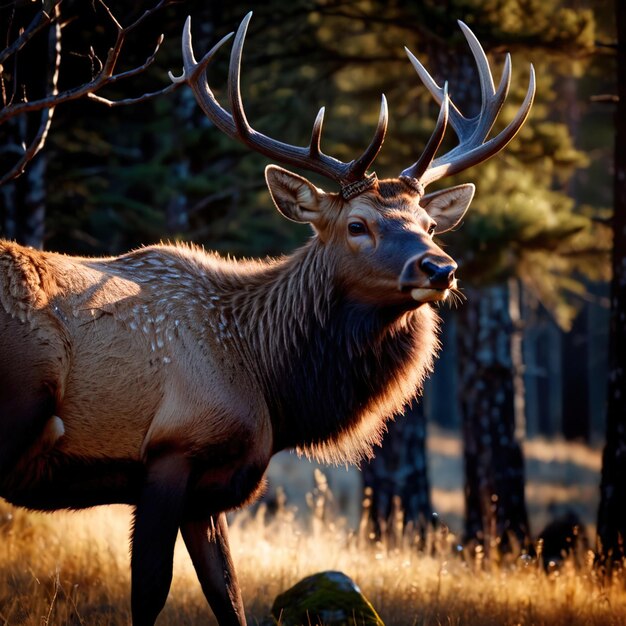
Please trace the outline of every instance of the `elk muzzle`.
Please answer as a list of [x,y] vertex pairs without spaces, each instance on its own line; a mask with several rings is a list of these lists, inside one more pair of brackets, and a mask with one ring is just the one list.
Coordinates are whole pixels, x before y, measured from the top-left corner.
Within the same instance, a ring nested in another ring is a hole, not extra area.
[[458,265],[448,256],[420,255],[407,260],[399,279],[399,289],[404,292],[409,291],[413,299],[419,302],[438,301],[447,299],[449,290],[456,287],[455,271]]

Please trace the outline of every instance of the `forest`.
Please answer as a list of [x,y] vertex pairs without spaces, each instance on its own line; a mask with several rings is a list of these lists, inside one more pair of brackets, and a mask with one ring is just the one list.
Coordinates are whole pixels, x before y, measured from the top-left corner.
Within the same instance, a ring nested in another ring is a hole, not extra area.
[[[241,85],[248,119],[262,133],[293,145],[306,145],[318,109],[327,108],[321,149],[346,163],[364,150],[376,127],[382,93],[389,104],[389,128],[375,167],[379,178],[394,177],[417,158],[433,132],[439,109],[406,58],[405,46],[419,58],[462,111],[474,116],[482,105],[475,61],[456,21],[463,20],[479,38],[498,81],[510,51],[512,59],[511,91],[491,134],[501,131],[516,115],[528,88],[531,63],[537,76],[536,94],[530,116],[516,138],[497,157],[439,183],[440,188],[472,181],[477,191],[462,226],[445,235],[444,250],[457,261],[461,301],[436,307],[443,320],[440,355],[419,399],[389,425],[381,448],[358,468],[326,468],[282,452],[269,468],[269,487],[262,501],[232,519],[234,548],[250,623],[264,623],[274,597],[303,577],[321,570],[340,569],[355,578],[386,624],[620,624],[626,619],[623,566],[626,525],[626,379],[626,11],[619,0],[323,0],[202,2],[194,0],[11,0],[0,4],[0,237],[36,248],[88,257],[116,255],[161,241],[190,242],[235,258],[286,256],[311,237],[311,228],[286,220],[274,208],[262,174],[269,160],[225,136],[206,118],[188,87],[169,80],[181,74],[181,32],[189,14],[196,53],[203,54],[253,11],[244,49]],[[57,517],[28,513],[3,504],[0,512],[0,617],[7,624],[128,624],[126,511],[95,511]],[[190,580],[190,565],[177,558],[175,583],[160,623],[213,623]],[[208,80],[219,101],[227,102],[228,42],[211,63]],[[321,176],[305,174],[318,186],[335,192]],[[263,580],[259,572],[274,562],[278,565]],[[447,133],[443,150],[454,147],[453,133]]]

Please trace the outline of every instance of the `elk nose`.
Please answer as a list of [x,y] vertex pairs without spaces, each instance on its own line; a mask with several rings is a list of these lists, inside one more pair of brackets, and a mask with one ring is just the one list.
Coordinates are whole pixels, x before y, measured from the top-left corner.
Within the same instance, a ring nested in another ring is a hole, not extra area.
[[438,289],[447,289],[452,286],[454,279],[454,274],[457,267],[456,263],[448,263],[442,264],[437,262],[430,258],[426,257],[420,261],[420,268],[427,276],[432,287]]

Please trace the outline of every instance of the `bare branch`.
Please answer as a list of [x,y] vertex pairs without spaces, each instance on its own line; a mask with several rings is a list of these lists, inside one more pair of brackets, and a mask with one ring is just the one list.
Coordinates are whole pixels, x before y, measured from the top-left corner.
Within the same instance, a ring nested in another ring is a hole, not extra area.
[[106,83],[106,85],[110,85],[125,79],[139,74],[146,70],[154,61],[164,39],[164,35],[162,33],[158,39],[154,52],[147,58],[143,65],[111,76]]
[[[99,0],[100,4],[104,9],[118,32],[113,46],[109,50],[106,60],[92,80],[82,85],[32,101],[24,101],[5,107],[0,113],[0,125],[13,117],[27,113],[57,106],[63,103],[86,97],[112,106],[113,101],[99,97],[94,97],[96,92],[123,79],[135,76],[151,65],[162,41],[163,37],[159,38],[154,53],[140,66],[118,74],[114,73],[126,36],[147,18],[163,7],[173,3],[178,0],[161,0],[152,8],[147,10],[129,26],[125,28],[121,27],[119,23],[103,0]],[[116,101],[120,104],[131,104],[149,99],[172,91],[172,86],[168,85],[162,89],[138,97]]]
[[52,19],[50,15],[55,13],[58,6],[62,0],[56,0],[53,5],[50,13],[44,10],[40,11],[26,28],[13,43],[3,50],[0,50],[0,66],[10,57],[21,50],[27,44],[30,39],[48,25]]
[[177,84],[172,83],[168,86],[160,90],[147,93],[137,97],[118,100],[107,99],[94,93],[86,94],[89,99],[109,107],[127,106],[147,101],[156,97],[171,93],[181,86]]
[[134,22],[130,25],[124,29],[126,34],[130,33],[134,29],[138,26],[146,19],[166,6],[182,2],[184,0],[160,0],[155,6],[147,10]]
[[42,10],[14,43],[2,53],[1,60],[15,55],[41,29],[50,23],[49,47],[50,51],[49,58],[55,61],[51,63],[46,96],[29,102],[24,94],[21,102],[13,104],[17,81],[12,82],[14,93],[8,105],[0,111],[0,125],[18,116],[41,110],[41,117],[37,132],[11,170],[0,178],[0,186],[22,174],[29,163],[43,147],[47,138],[55,108],[60,104],[85,97],[110,107],[117,106],[124,106],[146,101],[171,92],[178,88],[179,84],[169,84],[162,89],[146,93],[141,96],[116,100],[105,98],[95,93],[122,80],[134,77],[143,72],[153,63],[163,40],[163,35],[160,36],[153,52],[142,65],[123,72],[115,73],[120,54],[128,34],[160,9],[180,0],[159,0],[155,6],[147,10],[128,26],[123,28],[104,0],[97,0],[116,30],[116,38],[103,64],[91,50],[91,59],[97,61],[98,67],[90,81],[86,83],[59,93],[58,88],[58,78],[61,57],[60,53],[61,31],[59,6],[62,0],[48,0],[53,8],[49,14]]
[[18,177],[24,173],[26,166],[37,154],[44,146],[52,120],[54,108],[49,108],[42,111],[41,122],[37,134],[19,160],[0,180],[0,186]]
[[619,102],[619,96],[616,94],[600,94],[598,95],[594,95],[590,97],[590,102],[604,103],[613,104]]
[[107,14],[112,23],[115,25],[118,31],[119,32],[123,30],[123,28],[118,21],[114,16],[111,11],[110,9],[104,1],[105,0],[98,0],[99,3],[103,9]]
[[[26,166],[44,146],[51,124],[54,112],[54,106],[43,109],[37,133],[18,161],[0,180],[0,186],[20,176],[24,171]],[[59,21],[59,1],[53,7],[52,13],[54,22],[50,29],[48,40],[49,57],[52,61],[49,68],[48,85],[48,91],[51,97],[58,95],[58,82],[61,57],[61,27]]]

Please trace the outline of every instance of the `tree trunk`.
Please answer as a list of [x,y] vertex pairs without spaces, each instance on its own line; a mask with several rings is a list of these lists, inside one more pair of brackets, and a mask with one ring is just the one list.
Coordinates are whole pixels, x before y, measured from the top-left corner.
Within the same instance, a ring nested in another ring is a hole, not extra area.
[[426,421],[422,405],[416,401],[404,416],[389,424],[389,429],[384,439],[382,448],[377,449],[375,458],[362,466],[363,479],[368,507],[369,521],[376,539],[385,538],[392,540],[398,539],[404,530],[416,529],[421,535],[432,518],[432,509],[426,459]]
[[588,352],[588,318],[587,309],[585,305],[574,321],[571,331],[564,336],[562,352],[563,364],[563,416],[562,431],[565,438],[569,440],[578,440],[589,443],[590,436],[588,372],[587,367],[589,357]]
[[526,427],[524,435],[530,437],[540,435],[552,437],[561,432],[563,408],[563,369],[566,363],[562,357],[563,334],[551,317],[543,307],[537,306],[532,309],[526,308],[524,335],[524,370],[526,413]]
[[603,453],[602,474],[600,487],[601,495],[597,527],[600,561],[610,566],[611,561],[616,561],[625,557],[624,542],[626,538],[626,293],[626,5],[620,0],[615,0],[618,43],[617,48],[617,82],[619,99],[615,116],[616,135],[615,140],[613,243],[609,353],[609,364],[606,442]]
[[[0,196],[0,235],[4,237],[38,249],[43,247],[45,227],[46,201],[46,188],[45,183],[48,158],[46,153],[42,151],[30,162],[24,174],[18,178],[2,186]],[[16,130],[23,125],[16,123]],[[5,126],[11,126],[10,122]]]
[[[34,15],[33,11],[45,11],[52,14],[52,20],[47,37],[35,36],[8,61],[12,67],[12,86],[18,96],[30,101],[56,93],[61,46],[59,2],[50,2],[39,8],[27,6],[10,8],[3,16],[7,19],[0,30],[0,35],[9,40],[26,27]],[[46,207],[46,175],[48,156],[41,150],[26,165],[25,173],[4,185],[0,194],[0,235],[39,249],[43,247]],[[40,112],[15,117],[3,125],[3,137],[6,155],[4,160],[0,161],[0,177],[9,172],[39,135],[44,118]],[[40,139],[45,142],[47,130]]]
[[[587,367],[589,358],[588,349],[588,309],[586,303],[574,320],[572,328],[563,338],[563,383],[562,387],[563,399],[563,410],[562,433],[566,440],[578,440],[588,443],[590,436],[589,401],[589,383]],[[580,99],[577,95],[579,79],[573,75],[558,79],[559,100],[562,118],[566,123],[572,140],[578,144],[581,114]],[[579,204],[578,183],[579,169],[567,182],[567,194]]]
[[516,316],[520,313],[514,296],[506,286],[496,286],[468,294],[468,300],[460,310],[459,347],[460,365],[460,400],[464,441],[466,522],[465,541],[478,541],[488,550],[496,544],[503,550],[510,549],[513,540],[525,546],[529,534],[528,519],[525,501],[524,459],[516,428],[519,418],[516,414],[523,412],[523,387],[521,368],[520,330]]

